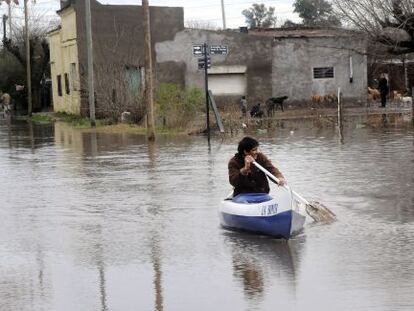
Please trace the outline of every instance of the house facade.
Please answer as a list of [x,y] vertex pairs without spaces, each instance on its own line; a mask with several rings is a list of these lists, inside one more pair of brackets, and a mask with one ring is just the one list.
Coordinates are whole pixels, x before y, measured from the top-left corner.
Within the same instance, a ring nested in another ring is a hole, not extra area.
[[367,91],[367,72],[366,41],[364,37],[354,32],[335,29],[308,29],[252,31],[239,33],[226,31],[211,31],[186,29],[176,34],[173,41],[156,43],[156,55],[158,63],[175,61],[177,65],[176,71],[185,70],[180,75],[184,76],[186,85],[202,87],[204,79],[203,72],[197,69],[197,58],[193,55],[191,47],[206,42],[210,45],[225,45],[228,49],[228,55],[211,55],[211,68],[209,72],[209,87],[219,102],[233,102],[242,95],[247,95],[250,103],[262,102],[271,97],[288,96],[291,104],[295,105],[306,104],[316,96],[323,97],[337,93],[339,87],[345,101],[356,103],[365,101]]
[[[95,0],[91,0],[92,31],[96,101],[96,113],[98,117],[104,117],[121,112],[132,107],[137,107],[137,103],[140,99],[144,77],[144,30],[142,20],[143,13],[141,6],[129,5],[103,5]],[[87,88],[87,51],[84,1],[76,0],[61,1],[61,9],[57,12],[62,20],[59,28],[49,33],[54,110],[88,116],[89,110]],[[152,45],[158,42],[172,39],[176,33],[184,29],[183,18],[183,9],[174,7],[158,7],[150,6]],[[162,81],[168,82],[171,75],[168,63],[155,68]]]

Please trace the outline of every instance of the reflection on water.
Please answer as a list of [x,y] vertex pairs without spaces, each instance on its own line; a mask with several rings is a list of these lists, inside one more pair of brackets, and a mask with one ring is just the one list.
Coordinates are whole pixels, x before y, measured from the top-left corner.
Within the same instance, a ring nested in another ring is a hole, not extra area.
[[296,276],[299,264],[298,260],[304,241],[304,237],[297,237],[297,239],[289,241],[281,240],[260,236],[250,235],[246,233],[232,232],[224,232],[225,244],[231,248],[234,274],[240,281],[243,287],[247,299],[253,299],[260,300],[265,291],[265,285],[276,275],[284,283],[284,287],[289,288],[294,299],[295,296]]
[[336,129],[307,129],[293,128],[279,129],[260,138],[261,148],[284,173],[292,187],[309,199],[318,199],[336,212],[339,220],[328,226],[307,224],[303,233],[288,242],[220,229],[217,211],[218,203],[230,190],[227,179],[227,161],[235,152],[240,137],[212,139],[209,147],[205,137],[161,137],[154,143],[138,135],[83,132],[63,124],[43,125],[22,121],[0,122],[0,215],[2,221],[0,235],[0,310],[276,310],[413,310],[414,264],[410,254],[414,253],[414,136],[412,131],[392,129],[345,129],[339,134]]

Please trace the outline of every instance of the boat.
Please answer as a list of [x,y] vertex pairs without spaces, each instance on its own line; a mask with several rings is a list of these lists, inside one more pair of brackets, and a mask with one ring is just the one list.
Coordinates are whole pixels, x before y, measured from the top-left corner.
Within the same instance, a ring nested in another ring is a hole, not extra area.
[[289,189],[285,187],[280,187],[271,194],[261,193],[245,193],[232,197],[227,198],[221,202],[219,209],[220,220],[222,227],[232,230],[245,231],[280,238],[288,239],[302,231],[306,217],[300,202]]

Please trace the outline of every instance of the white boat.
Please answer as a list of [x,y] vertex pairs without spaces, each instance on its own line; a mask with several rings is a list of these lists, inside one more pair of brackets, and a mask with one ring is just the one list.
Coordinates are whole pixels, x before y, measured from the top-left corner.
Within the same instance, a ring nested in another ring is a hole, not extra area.
[[301,202],[288,188],[280,187],[275,191],[270,194],[272,195],[260,193],[240,194],[235,197],[222,200],[219,210],[221,225],[225,228],[246,231],[281,238],[288,239],[302,230],[306,219]]

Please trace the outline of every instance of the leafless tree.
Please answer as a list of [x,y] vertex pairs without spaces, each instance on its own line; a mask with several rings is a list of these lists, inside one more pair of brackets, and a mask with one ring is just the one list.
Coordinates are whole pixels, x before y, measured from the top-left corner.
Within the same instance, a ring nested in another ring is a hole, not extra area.
[[[42,78],[50,76],[49,69],[49,45],[46,38],[47,32],[56,27],[56,20],[46,20],[44,14],[32,13],[29,18],[30,30],[30,43],[32,71],[32,79],[33,103],[35,108],[39,108],[39,102],[40,82]],[[24,27],[25,26],[18,22],[13,24],[13,38],[7,38],[5,33],[3,36],[3,43],[4,49],[14,56],[23,69],[26,70],[25,46],[24,33]]]
[[366,32],[371,37],[373,41],[379,43],[387,48],[388,52],[397,55],[405,54],[414,52],[414,0],[333,0],[336,9],[341,15],[342,19]]
[[211,30],[217,30],[219,27],[214,23],[210,21],[194,20],[186,20],[185,25],[186,28],[196,29]]
[[[94,39],[95,43],[95,61],[94,68],[95,72],[96,98],[96,112],[99,117],[106,117],[118,122],[122,112],[127,111],[132,114],[134,121],[140,122],[146,113],[143,90],[144,71],[142,67],[143,61],[137,57],[137,51],[138,47],[131,38],[138,37],[136,27],[126,28],[115,19],[112,22],[114,35],[113,39],[109,40],[105,37],[96,36]],[[80,78],[85,81],[86,76]]]

